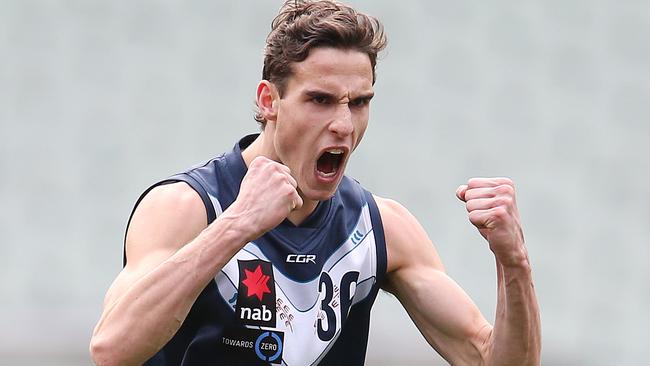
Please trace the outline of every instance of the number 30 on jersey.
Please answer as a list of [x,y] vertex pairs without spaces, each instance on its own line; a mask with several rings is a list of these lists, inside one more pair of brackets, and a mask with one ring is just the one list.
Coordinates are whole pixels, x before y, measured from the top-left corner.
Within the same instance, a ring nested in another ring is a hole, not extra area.
[[[336,334],[337,326],[337,315],[340,319],[341,328],[344,325],[351,306],[360,272],[352,271],[344,274],[341,279],[340,284],[338,287],[339,291],[335,291],[335,286],[331,277],[327,272],[322,272],[319,281],[319,291],[323,297],[320,303],[320,309],[325,318],[319,317],[317,321],[317,330],[319,339],[326,342],[332,340]],[[338,315],[335,308],[340,310]],[[339,297],[338,303],[335,297]]]

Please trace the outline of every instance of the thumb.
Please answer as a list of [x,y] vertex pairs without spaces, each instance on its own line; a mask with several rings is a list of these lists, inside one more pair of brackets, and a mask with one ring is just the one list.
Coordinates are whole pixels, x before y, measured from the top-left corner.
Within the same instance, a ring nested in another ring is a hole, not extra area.
[[468,186],[466,185],[461,185],[457,188],[456,193],[456,195],[458,199],[464,202],[466,201],[465,198],[465,194],[468,188]]

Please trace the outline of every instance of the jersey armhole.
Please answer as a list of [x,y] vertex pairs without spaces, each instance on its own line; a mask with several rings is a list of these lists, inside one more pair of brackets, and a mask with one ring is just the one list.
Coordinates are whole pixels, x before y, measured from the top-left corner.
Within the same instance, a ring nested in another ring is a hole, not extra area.
[[154,184],[144,191],[137,200],[132,210],[127,223],[124,236],[123,249],[123,267],[127,264],[126,249],[126,235],[134,213],[139,204],[150,191],[156,187],[173,183],[184,182],[197,192],[202,200],[206,210],[208,225],[216,219],[216,213],[213,205],[204,187],[194,178],[187,174],[184,173],[178,174]]
[[387,266],[387,252],[383,225],[378,207],[371,193],[364,189],[364,193],[368,204],[375,239],[375,243],[377,260],[377,280],[378,288],[382,288],[386,276]]

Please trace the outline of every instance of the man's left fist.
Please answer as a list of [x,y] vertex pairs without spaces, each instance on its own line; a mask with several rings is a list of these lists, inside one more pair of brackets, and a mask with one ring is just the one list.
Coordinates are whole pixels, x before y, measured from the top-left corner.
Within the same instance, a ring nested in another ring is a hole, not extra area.
[[491,250],[501,264],[508,266],[522,265],[522,261],[527,261],[527,255],[524,243],[523,232],[521,228],[520,219],[516,203],[514,183],[509,178],[471,178],[466,185],[460,185],[456,192],[457,197],[465,203],[470,222],[474,225],[488,242]]

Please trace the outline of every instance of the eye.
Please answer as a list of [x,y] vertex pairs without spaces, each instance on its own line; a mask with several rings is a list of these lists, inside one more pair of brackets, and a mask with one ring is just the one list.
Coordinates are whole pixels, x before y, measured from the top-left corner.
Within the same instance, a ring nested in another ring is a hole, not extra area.
[[327,104],[329,100],[326,96],[318,96],[318,95],[312,97],[312,102],[314,102],[316,104]]
[[351,100],[349,104],[352,106],[357,107],[365,106],[365,105],[369,104],[370,100],[369,98],[359,98],[357,99]]

